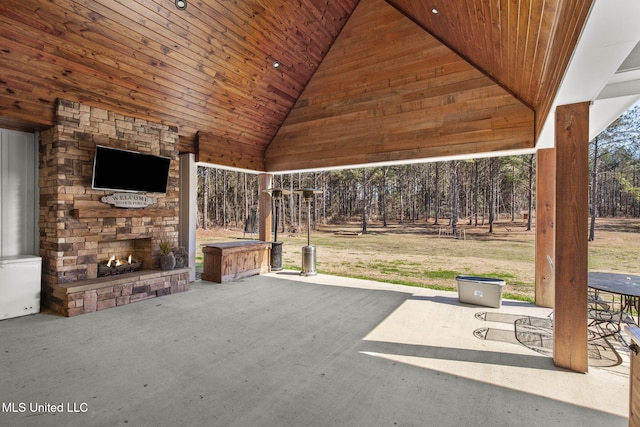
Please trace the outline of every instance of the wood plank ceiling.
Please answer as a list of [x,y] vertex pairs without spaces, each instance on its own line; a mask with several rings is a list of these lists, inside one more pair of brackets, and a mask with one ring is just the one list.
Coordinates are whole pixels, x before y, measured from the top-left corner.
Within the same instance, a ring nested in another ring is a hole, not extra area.
[[592,5],[592,0],[474,0],[460,1],[438,0],[427,2],[418,2],[410,0],[387,0],[392,4],[468,61],[473,64],[536,111],[536,132],[541,130]]
[[[266,166],[268,170],[294,170],[298,168],[315,168],[400,161],[531,147],[534,143],[534,115],[533,110],[382,0],[362,0],[266,151]],[[370,32],[370,27],[386,29]]]
[[[591,0],[437,0],[427,3],[404,0],[300,0],[295,2],[267,1],[188,0],[187,10],[177,10],[172,0],[5,0],[0,7],[0,127],[30,131],[52,127],[55,100],[61,98],[156,122],[178,126],[182,152],[196,152],[201,161],[259,171],[275,171],[411,159],[448,154],[488,151],[510,147],[530,147],[547,115],[590,7]],[[357,147],[339,142],[336,136],[351,134],[362,125],[371,143]],[[378,116],[375,127],[354,123],[354,108],[337,108],[356,105]],[[309,107],[324,105],[324,120],[303,120],[303,114],[320,114]],[[477,102],[484,98],[494,111],[481,113]],[[380,87],[382,77],[388,77],[389,88]],[[469,137],[470,133],[493,134],[489,137]],[[434,94],[434,86],[440,95],[421,98],[421,94]],[[431,101],[445,104],[427,108]],[[431,12],[431,5],[439,9],[437,16]],[[384,99],[366,101],[367,95]],[[322,147],[318,152],[304,147]]]

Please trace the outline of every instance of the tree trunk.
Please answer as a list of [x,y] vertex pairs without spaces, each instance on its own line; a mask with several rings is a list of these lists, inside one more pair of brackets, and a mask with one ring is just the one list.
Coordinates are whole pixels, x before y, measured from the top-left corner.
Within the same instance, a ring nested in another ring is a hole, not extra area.
[[387,179],[388,167],[384,167],[383,169],[382,190],[382,205],[383,223],[383,227],[387,227]]
[[[318,205],[317,200],[314,199],[313,207],[314,206],[313,216],[312,221],[313,219],[313,229],[316,230],[317,228],[318,207]],[[313,187],[314,189],[318,189],[317,176],[317,172],[313,172]]]
[[417,205],[418,205],[417,201],[418,195],[418,182],[417,171],[415,165],[412,166],[411,202],[411,215],[412,223],[416,222],[418,218],[418,209]]
[[516,200],[515,191],[516,187],[515,182],[515,164],[512,164],[512,174],[511,203],[511,222],[515,222],[515,208]]
[[494,162],[495,162],[494,158],[489,158],[489,186],[490,184],[489,193],[489,233],[493,233],[494,214],[496,198],[495,195],[495,189]]
[[431,191],[430,168],[430,164],[425,165],[425,201],[424,199],[425,205],[425,219],[427,224],[431,214]]
[[453,231],[453,235],[456,235],[457,226],[459,214],[459,204],[458,181],[457,173],[458,165],[458,161],[452,161],[450,165],[450,204],[451,226]]
[[593,165],[592,172],[591,195],[591,218],[590,225],[588,241],[595,241],[595,224],[597,215],[598,193],[597,189],[598,183],[597,177],[598,171],[598,141],[598,137],[596,137],[594,141],[594,148]]
[[248,194],[247,177],[248,173],[243,173],[243,196],[242,198],[244,202],[243,217],[243,218],[247,218],[249,215],[249,207],[250,197]]
[[220,225],[220,210],[218,194],[219,194],[219,173],[218,169],[214,170],[214,196],[213,194],[214,205],[215,225],[218,226]]
[[208,229],[208,209],[209,187],[209,173],[211,169],[205,167],[202,176],[203,179],[202,184],[203,204],[202,209],[202,227],[204,230]]
[[406,180],[404,175],[406,171],[402,169],[403,172],[398,176],[396,178],[397,182],[398,182],[400,202],[400,224],[404,224],[404,212],[405,214],[404,202],[405,182]]
[[223,204],[222,209],[222,217],[223,228],[226,229],[227,227],[227,198],[228,178],[228,174],[226,170],[223,170],[223,180],[222,184],[223,188],[222,195]]
[[[290,227],[295,227],[295,211],[296,213],[295,205],[295,201],[296,199],[294,193],[293,194],[294,188],[294,176],[292,172],[290,175],[289,173],[290,196],[289,210],[290,212]],[[299,231],[296,227],[296,232]]]
[[239,222],[238,201],[239,181],[239,176],[240,172],[238,170],[235,174],[234,198],[234,217],[235,227],[238,228],[239,226]]
[[434,219],[434,225],[438,225],[439,217],[440,198],[439,181],[439,164],[437,161],[435,164],[435,196]]
[[363,168],[362,178],[363,192],[363,198],[362,219],[362,233],[365,234],[367,233],[367,169]]
[[328,198],[327,192],[328,194],[327,187],[327,173],[323,171],[322,176],[322,188],[323,192],[322,201],[322,223],[326,225],[326,214],[327,196]]
[[[298,209],[297,230],[301,230],[302,225],[303,221],[302,222],[303,210],[303,204],[302,195],[298,195]],[[298,172],[298,188],[303,188],[302,181],[302,174]]]
[[534,159],[535,155],[531,154],[529,157],[528,174],[529,179],[528,196],[528,215],[526,231],[530,231],[532,227],[533,198],[534,171]]

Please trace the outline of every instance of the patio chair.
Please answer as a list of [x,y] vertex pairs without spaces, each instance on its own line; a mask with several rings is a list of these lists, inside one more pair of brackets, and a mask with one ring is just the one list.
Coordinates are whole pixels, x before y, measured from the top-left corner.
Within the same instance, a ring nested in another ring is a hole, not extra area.
[[612,298],[610,301],[603,298],[600,292],[590,292],[588,298],[588,315],[589,323],[588,325],[598,338],[602,338],[615,335],[621,332],[623,323],[635,325],[636,323],[632,316],[622,310],[622,303],[618,303]]

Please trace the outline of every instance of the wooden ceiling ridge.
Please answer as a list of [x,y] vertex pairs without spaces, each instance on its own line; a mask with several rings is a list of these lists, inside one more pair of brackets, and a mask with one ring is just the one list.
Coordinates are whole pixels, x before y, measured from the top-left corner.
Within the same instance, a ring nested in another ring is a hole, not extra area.
[[[520,0],[493,2],[456,2],[436,0],[429,4],[407,0],[387,0],[428,31],[527,105],[531,106],[536,114],[536,138],[544,125],[564,76],[573,52],[589,15],[594,0]],[[430,12],[431,4],[439,9],[438,15]]]
[[[492,74],[479,65],[470,57],[463,52],[456,48],[456,46],[450,43],[447,37],[440,36],[427,26],[415,16],[410,15],[407,11],[400,6],[400,1],[394,0],[384,0],[395,8],[406,17],[432,36],[449,49],[454,52],[470,65],[472,66],[505,90],[535,113],[535,107],[524,99],[511,88],[498,79]],[[454,31],[457,30],[453,28],[450,30]]]
[[[299,98],[300,94],[302,94],[310,82],[313,78],[313,76],[322,63],[327,54],[325,53],[314,70],[310,78],[306,81],[297,97],[296,97],[291,106],[288,110],[282,122],[283,123],[287,120],[292,110]],[[342,25],[336,33],[326,51],[328,53],[334,45],[336,41],[344,29],[350,18],[352,13],[358,6],[361,0],[355,0],[355,6],[349,11],[346,7],[345,10],[349,13],[347,19],[345,19]],[[277,133],[278,132],[274,132],[274,133],[266,145],[264,149],[265,158],[266,157],[266,153],[269,147],[272,143]]]

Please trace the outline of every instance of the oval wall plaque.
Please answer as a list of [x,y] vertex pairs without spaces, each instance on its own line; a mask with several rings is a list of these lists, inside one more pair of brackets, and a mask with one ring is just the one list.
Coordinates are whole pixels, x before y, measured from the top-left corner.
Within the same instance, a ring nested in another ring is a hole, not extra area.
[[121,208],[144,208],[157,202],[157,199],[142,194],[130,193],[115,193],[108,196],[101,197],[101,201]]

